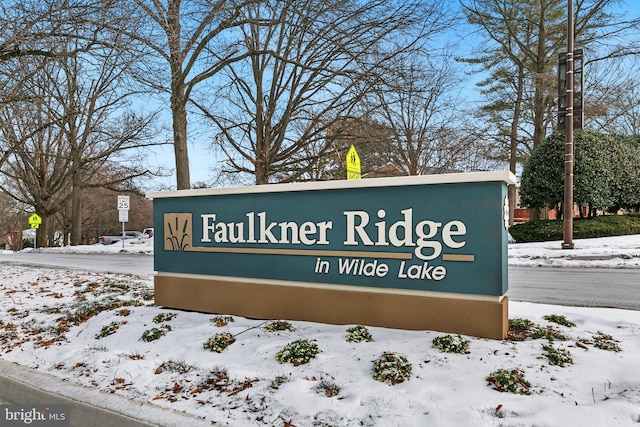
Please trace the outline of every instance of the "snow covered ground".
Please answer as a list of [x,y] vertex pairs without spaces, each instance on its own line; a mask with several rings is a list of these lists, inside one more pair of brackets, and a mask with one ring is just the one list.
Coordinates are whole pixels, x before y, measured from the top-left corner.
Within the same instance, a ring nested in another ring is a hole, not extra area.
[[[190,414],[221,425],[240,426],[446,426],[457,425],[490,426],[506,425],[545,426],[638,426],[640,422],[640,312],[597,308],[567,307],[510,302],[510,318],[525,326],[529,320],[530,334],[544,337],[502,341],[452,336],[453,344],[469,344],[462,353],[441,352],[433,343],[447,334],[430,331],[408,331],[368,327],[372,341],[350,342],[345,339],[352,325],[342,326],[292,321],[289,329],[275,330],[282,323],[157,308],[152,305],[152,278],[123,275],[4,265],[0,269],[0,359],[17,363],[73,383]],[[577,240],[575,251],[560,250],[560,243],[512,244],[509,248],[511,265],[593,266],[619,268],[640,268],[640,235],[600,239]],[[374,379],[374,364],[386,352],[407,358],[396,372],[409,377],[392,385]],[[279,363],[276,355],[286,356],[285,345],[306,340],[319,351],[306,364]],[[505,389],[522,375],[528,386],[518,393],[496,391],[496,387]],[[121,243],[108,247],[99,245],[72,249],[87,252],[122,251]],[[150,253],[150,242],[127,242],[126,251]]]

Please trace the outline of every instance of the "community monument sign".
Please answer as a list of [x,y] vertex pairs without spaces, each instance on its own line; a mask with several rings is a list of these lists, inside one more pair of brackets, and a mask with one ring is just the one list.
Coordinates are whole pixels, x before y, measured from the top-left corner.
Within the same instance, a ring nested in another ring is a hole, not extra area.
[[510,172],[477,172],[441,175],[268,185],[232,188],[186,190],[147,194],[153,201],[155,288],[155,303],[160,306],[257,318],[298,320],[449,332],[499,339],[506,337],[508,322],[507,228],[508,224],[507,185],[515,181]]

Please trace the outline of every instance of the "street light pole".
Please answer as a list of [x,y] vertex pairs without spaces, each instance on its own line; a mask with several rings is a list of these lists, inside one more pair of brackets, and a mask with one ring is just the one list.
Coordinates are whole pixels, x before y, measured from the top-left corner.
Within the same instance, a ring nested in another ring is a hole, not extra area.
[[573,0],[568,0],[567,37],[566,85],[565,147],[565,167],[564,190],[563,221],[563,238],[562,249],[574,249],[573,236],[573,181],[574,159],[574,144],[573,140],[574,126],[574,36],[573,11]]

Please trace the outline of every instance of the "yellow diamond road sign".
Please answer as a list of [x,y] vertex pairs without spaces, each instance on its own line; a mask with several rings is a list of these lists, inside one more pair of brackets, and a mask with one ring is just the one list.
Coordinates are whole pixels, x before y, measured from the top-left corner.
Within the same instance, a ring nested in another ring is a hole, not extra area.
[[28,221],[31,226],[31,228],[39,228],[39,226],[42,222],[42,220],[40,216],[35,213],[29,217]]
[[347,154],[346,160],[347,180],[356,180],[361,179],[361,172],[360,159],[355,148],[352,144]]

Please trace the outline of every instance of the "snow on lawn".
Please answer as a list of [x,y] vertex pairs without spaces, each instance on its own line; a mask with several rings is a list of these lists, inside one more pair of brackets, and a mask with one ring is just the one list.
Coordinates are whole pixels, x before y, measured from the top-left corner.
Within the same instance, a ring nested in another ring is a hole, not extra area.
[[[0,357],[79,384],[194,415],[222,425],[309,426],[536,425],[637,426],[640,421],[640,311],[565,307],[510,302],[510,318],[530,331],[518,336],[535,335],[543,338],[499,341],[424,331],[408,331],[371,327],[346,331],[350,327],[294,321],[286,323],[164,309],[152,306],[152,278],[3,265],[0,275],[0,289],[4,302],[0,308]],[[398,361],[405,357],[406,364],[378,368],[377,373],[387,373],[389,384],[373,379],[374,363],[386,352],[393,353]],[[432,343],[438,337],[443,347],[461,352],[440,352]],[[308,341],[306,346],[284,351],[286,344]],[[506,391],[509,386],[518,387],[519,394]],[[364,340],[347,342],[346,335]],[[287,362],[289,356],[301,363],[296,365]],[[367,342],[366,330],[373,339]]]
[[[524,425],[637,426],[640,421],[640,312],[598,308],[565,307],[517,302],[509,303],[513,335],[505,342],[426,331],[407,331],[375,327],[361,328],[294,321],[289,323],[171,310],[153,306],[152,277],[2,265],[0,272],[0,357],[77,384],[194,415],[224,426],[321,426]],[[510,264],[639,268],[640,235],[600,239],[576,240],[576,250],[560,250],[560,242],[509,244]],[[121,243],[54,249],[59,252],[152,253],[152,240]]]
[[542,266],[575,267],[624,268],[640,268],[640,235],[631,235],[614,237],[587,239],[574,239],[575,248],[571,250],[561,249],[561,241],[526,243],[514,243],[508,245],[509,265],[522,266]]

